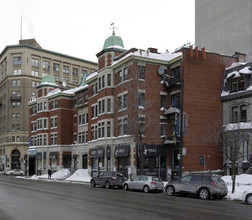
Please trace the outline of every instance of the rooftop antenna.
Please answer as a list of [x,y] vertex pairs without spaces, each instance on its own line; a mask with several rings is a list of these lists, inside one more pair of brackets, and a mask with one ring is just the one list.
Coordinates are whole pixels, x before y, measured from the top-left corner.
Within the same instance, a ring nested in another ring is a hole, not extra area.
[[21,23],[20,36],[20,40],[22,40],[22,15],[21,17]]
[[[113,31],[112,35],[115,35],[115,31],[114,30],[118,28],[114,26],[114,21],[112,24],[111,22],[110,29],[113,29]],[[111,26],[112,26],[112,27],[111,28]]]

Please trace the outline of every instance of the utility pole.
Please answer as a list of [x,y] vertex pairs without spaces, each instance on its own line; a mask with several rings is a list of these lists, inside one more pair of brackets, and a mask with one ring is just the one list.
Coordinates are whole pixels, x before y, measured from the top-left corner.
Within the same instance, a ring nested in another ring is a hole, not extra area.
[[183,143],[183,130],[184,118],[183,109],[184,89],[184,66],[182,66],[181,83],[181,101],[180,118],[180,138],[179,155],[180,155],[179,162],[179,178],[183,177],[182,176],[182,167],[183,159],[182,155]]

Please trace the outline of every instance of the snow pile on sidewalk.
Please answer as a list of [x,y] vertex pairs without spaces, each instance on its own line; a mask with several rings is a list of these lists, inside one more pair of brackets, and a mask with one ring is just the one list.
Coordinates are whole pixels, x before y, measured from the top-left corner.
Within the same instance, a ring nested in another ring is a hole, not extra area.
[[51,178],[54,179],[65,179],[69,177],[70,175],[71,177],[71,174],[69,170],[67,169],[64,169],[60,170],[52,174]]
[[235,190],[235,191],[232,195],[232,181],[231,176],[223,176],[222,178],[225,182],[227,186],[228,190],[228,194],[226,197],[227,199],[234,200],[241,200],[242,193],[247,190],[250,189],[252,189],[252,175],[246,174],[236,175]]
[[88,169],[78,169],[74,174],[66,179],[68,181],[77,181],[86,182],[90,182],[91,177],[90,176],[88,172]]
[[[56,172],[51,175],[51,179],[58,180],[63,180],[67,178],[71,175],[70,171],[67,169],[63,169],[61,170],[60,170]],[[33,175],[31,178],[32,179],[48,179],[48,174],[44,174],[40,176]]]

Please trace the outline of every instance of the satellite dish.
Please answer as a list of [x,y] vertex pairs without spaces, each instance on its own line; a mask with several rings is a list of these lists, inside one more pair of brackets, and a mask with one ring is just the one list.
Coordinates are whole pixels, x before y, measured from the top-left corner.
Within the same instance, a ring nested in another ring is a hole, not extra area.
[[66,87],[66,82],[64,80],[62,83],[63,88],[64,87]]
[[158,72],[158,73],[160,76],[163,75],[165,71],[163,67],[159,67]]

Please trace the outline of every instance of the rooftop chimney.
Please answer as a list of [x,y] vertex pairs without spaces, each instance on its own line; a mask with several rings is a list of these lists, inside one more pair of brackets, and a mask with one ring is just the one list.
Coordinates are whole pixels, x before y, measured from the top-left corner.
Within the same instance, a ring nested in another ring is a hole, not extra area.
[[148,50],[152,53],[158,53],[158,49],[149,47]]

